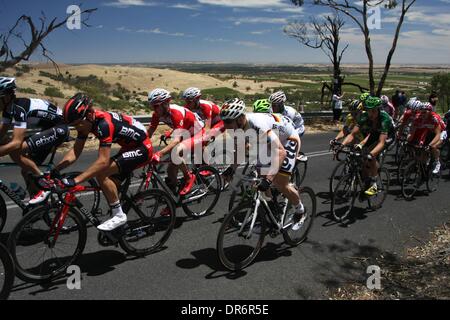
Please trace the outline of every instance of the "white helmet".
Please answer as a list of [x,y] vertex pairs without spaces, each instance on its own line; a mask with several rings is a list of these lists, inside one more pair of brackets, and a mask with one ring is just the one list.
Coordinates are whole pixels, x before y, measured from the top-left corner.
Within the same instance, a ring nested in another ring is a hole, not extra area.
[[183,99],[188,100],[193,100],[197,98],[201,97],[201,90],[195,87],[191,87],[187,89],[186,89],[183,94],[182,97]]
[[418,100],[414,100],[411,104],[410,106],[412,110],[416,111],[421,109],[421,108],[423,104],[422,102]]
[[386,95],[382,95],[380,99],[382,100],[384,104],[388,104],[389,103],[389,99]]
[[0,96],[2,96],[6,94],[11,92],[14,93],[14,91],[16,88],[15,78],[4,77],[0,77]]
[[148,98],[149,103],[153,105],[154,104],[159,104],[167,101],[171,99],[172,98],[170,92],[164,89],[162,89],[158,88],[150,92]]
[[417,102],[417,97],[414,97],[410,98],[406,105],[406,107],[412,108],[412,104],[413,105],[416,100]]
[[287,98],[284,92],[283,91],[279,91],[274,93],[269,97],[269,102],[277,104],[284,103],[286,102]]
[[429,111],[433,111],[433,105],[429,102],[425,102],[427,103],[422,103],[420,109],[422,110]]
[[222,120],[234,120],[238,118],[242,115],[245,114],[246,110],[245,102],[242,100],[238,98],[234,98],[234,99],[226,101],[223,106],[222,106],[220,115]]

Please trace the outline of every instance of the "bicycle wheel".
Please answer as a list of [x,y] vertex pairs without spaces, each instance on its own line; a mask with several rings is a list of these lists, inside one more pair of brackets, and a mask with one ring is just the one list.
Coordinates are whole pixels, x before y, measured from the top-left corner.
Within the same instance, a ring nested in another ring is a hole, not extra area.
[[5,225],[7,217],[7,209],[6,204],[3,198],[0,193],[0,232],[2,231]]
[[[264,241],[266,230],[266,221],[264,215],[266,213],[261,211],[256,213],[253,201],[248,201],[241,204],[226,216],[219,231],[217,242],[217,250],[219,259],[226,268],[232,271],[241,270],[253,262],[260,250]],[[257,214],[254,225],[252,226],[253,216]],[[259,210],[265,210],[263,207]]]
[[46,207],[38,207],[30,211],[15,227],[12,231],[8,239],[8,248],[15,264],[17,276],[22,280],[28,282],[36,283],[49,280],[65,272],[68,267],[73,264],[83,251],[85,246],[87,234],[85,225],[82,217],[76,208],[70,207],[67,216],[55,244],[55,231],[50,232],[51,228],[47,222],[48,216],[53,221],[60,218],[61,208],[44,206]]
[[[293,246],[297,246],[306,239],[309,232],[312,226],[313,222],[316,212],[316,197],[314,192],[311,188],[307,187],[302,187],[299,191],[300,197],[303,204],[305,208],[305,212],[303,216],[298,217],[292,212],[286,212],[285,218],[283,224],[283,229],[282,231],[283,237],[286,243]],[[287,210],[293,211],[295,207],[291,206]]]
[[369,198],[368,197],[369,208],[373,210],[377,210],[381,207],[385,200],[387,196],[389,190],[390,180],[390,175],[387,169],[383,168],[381,168],[377,177],[377,185],[378,189],[377,194]]
[[330,178],[329,187],[330,196],[331,196],[337,184],[342,177],[348,173],[349,169],[346,161],[341,161],[334,168]]
[[[292,182],[298,187],[300,187],[304,180],[306,176],[307,169],[307,165],[308,165],[307,161],[297,161],[296,166],[294,170],[294,172],[292,176],[293,180]],[[300,153],[300,154],[304,156],[304,153]]]
[[[234,207],[241,202],[246,191],[241,181],[240,180],[237,184],[231,183],[234,189],[231,190],[233,190],[230,196],[228,206],[228,212],[231,212]],[[248,174],[246,173],[249,172],[249,163],[247,163],[244,168],[242,172],[243,177],[244,176]]]
[[127,214],[128,220],[126,227],[124,229],[124,234],[119,240],[120,245],[127,253],[137,256],[143,256],[154,252],[161,248],[168,239],[173,230],[176,220],[176,209],[170,197],[166,192],[156,189],[150,189],[137,194],[131,199],[131,203],[124,203],[124,210]]
[[441,172],[440,172],[437,174],[433,174],[432,170],[429,166],[428,170],[428,174],[429,178],[427,179],[426,184],[427,190],[429,193],[434,192],[438,190],[441,176]]
[[182,207],[184,211],[188,216],[196,218],[209,214],[214,208],[220,196],[222,190],[220,173],[214,168],[210,166],[201,166],[194,169],[193,172],[196,176],[196,181],[190,193],[185,196],[181,201]]
[[12,259],[7,249],[0,243],[0,300],[6,300],[9,296],[10,293],[13,286],[15,275],[14,268],[14,264]]
[[351,174],[347,174],[342,177],[338,183],[333,191],[331,203],[331,212],[333,216],[337,221],[341,221],[345,219],[351,212],[353,208],[355,201],[357,197],[357,186],[356,177]]
[[402,181],[402,194],[406,200],[411,200],[418,189],[420,185],[422,180],[422,176],[420,170],[416,161],[411,161],[405,169],[403,174]]
[[[78,193],[77,196],[85,205],[85,208],[90,210],[90,212],[93,216],[97,216],[99,212],[98,208],[99,208],[101,193],[99,189],[94,191],[89,191]],[[92,187],[97,188],[99,187],[97,181],[93,178],[81,184],[88,187]],[[74,178],[82,172],[70,172],[62,175],[68,178]]]

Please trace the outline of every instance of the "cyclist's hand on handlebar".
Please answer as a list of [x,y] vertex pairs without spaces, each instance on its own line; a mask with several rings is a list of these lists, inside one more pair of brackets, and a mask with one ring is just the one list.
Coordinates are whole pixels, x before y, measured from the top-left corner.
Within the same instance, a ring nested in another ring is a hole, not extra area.
[[360,144],[356,144],[354,147],[355,151],[362,151],[363,147],[364,146]]
[[75,180],[71,178],[65,178],[61,180],[62,184],[66,187],[71,188],[76,186]]
[[266,190],[270,189],[270,187],[272,183],[271,181],[266,178],[263,178],[259,184],[258,186],[258,190],[263,192],[268,191]]
[[161,161],[161,154],[160,152],[156,152],[153,156],[151,160],[151,163],[157,165],[155,164],[159,164]]

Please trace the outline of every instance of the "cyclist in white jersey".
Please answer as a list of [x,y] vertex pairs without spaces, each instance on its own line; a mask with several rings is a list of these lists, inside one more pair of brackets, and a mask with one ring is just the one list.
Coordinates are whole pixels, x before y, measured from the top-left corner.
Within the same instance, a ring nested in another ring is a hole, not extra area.
[[[258,188],[261,191],[268,191],[272,183],[295,207],[293,230],[300,229],[305,220],[305,210],[297,189],[290,182],[290,177],[294,169],[299,148],[300,139],[296,131],[292,125],[282,117],[270,114],[250,113],[246,113],[245,102],[237,98],[228,101],[222,106],[221,117],[227,130],[236,130],[241,129],[245,131],[253,128],[259,136],[266,135],[268,144],[272,147],[271,151],[272,155],[275,154],[279,164],[276,168],[271,168],[270,173],[265,176]],[[228,181],[232,176],[237,168],[237,163],[227,169],[223,174]]]
[[272,107],[272,111],[275,113],[279,113],[291,119],[294,124],[294,127],[297,131],[299,136],[301,137],[304,135],[305,131],[304,121],[300,113],[293,108],[285,105],[287,98],[283,91],[279,91],[274,93],[269,97],[269,101]]

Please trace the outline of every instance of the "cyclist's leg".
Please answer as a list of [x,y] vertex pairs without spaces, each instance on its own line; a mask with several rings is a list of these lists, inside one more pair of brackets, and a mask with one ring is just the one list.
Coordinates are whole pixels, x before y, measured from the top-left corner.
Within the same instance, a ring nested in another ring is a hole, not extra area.
[[[363,178],[368,186],[369,187],[365,190],[365,194],[370,196],[376,194],[377,190],[377,181],[378,171],[380,166],[377,158],[373,158],[372,160],[365,160],[364,163],[362,173]],[[378,144],[379,136],[374,137],[370,137],[366,145],[369,147],[364,148],[368,152],[372,151]]]
[[148,138],[144,143],[144,144],[132,150],[121,153],[112,158],[110,162],[110,166],[96,177],[103,192],[112,210],[113,218],[96,227],[100,230],[105,231],[111,231],[123,225],[127,222],[127,218],[121,207],[117,185],[111,177],[118,174],[123,177],[129,175],[135,170],[148,164],[151,160],[153,153],[151,142]]

